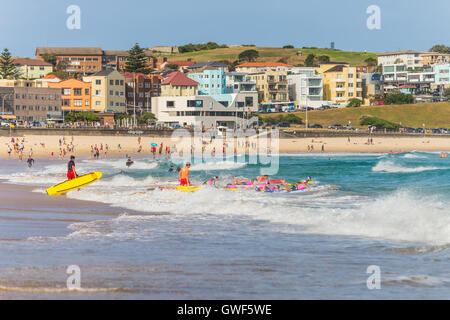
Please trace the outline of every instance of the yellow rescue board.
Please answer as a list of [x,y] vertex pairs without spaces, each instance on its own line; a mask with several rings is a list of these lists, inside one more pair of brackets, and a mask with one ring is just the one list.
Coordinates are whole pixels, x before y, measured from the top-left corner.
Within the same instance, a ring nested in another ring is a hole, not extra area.
[[198,191],[203,187],[201,186],[175,186],[171,187],[162,187],[159,189],[166,190],[176,190],[186,192],[193,192]]
[[54,196],[64,194],[70,191],[82,188],[100,179],[104,175],[100,172],[92,172],[94,173],[87,174],[71,180],[66,181],[57,185],[51,187],[46,190],[49,196]]

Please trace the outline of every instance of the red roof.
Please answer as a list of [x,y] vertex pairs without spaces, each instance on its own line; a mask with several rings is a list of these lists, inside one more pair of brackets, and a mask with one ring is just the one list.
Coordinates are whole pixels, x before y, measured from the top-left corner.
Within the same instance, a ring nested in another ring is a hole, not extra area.
[[190,86],[198,86],[198,82],[195,81],[187,77],[184,73],[180,72],[171,72],[163,82],[162,85],[171,84],[171,85]]
[[57,80],[62,81],[60,78],[54,75],[52,75],[50,74],[45,76],[41,79],[59,79]]
[[195,64],[195,62],[193,61],[167,61],[167,63],[172,64],[174,64],[180,66],[191,66]]
[[54,66],[50,63],[46,62],[42,60],[26,58],[17,58],[13,60],[13,63],[16,65],[26,66],[24,65],[31,66]]
[[282,63],[264,62],[249,62],[236,66],[239,67],[293,67],[293,65],[290,65]]

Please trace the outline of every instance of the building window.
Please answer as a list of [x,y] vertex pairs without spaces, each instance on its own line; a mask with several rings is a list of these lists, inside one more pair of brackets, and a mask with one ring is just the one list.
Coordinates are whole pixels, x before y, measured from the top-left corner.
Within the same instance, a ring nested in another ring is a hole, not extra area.
[[[101,85],[101,80],[96,80],[96,85]],[[95,68],[95,67],[94,66],[94,68]]]
[[74,89],[74,95],[82,95],[82,89]]
[[82,100],[74,100],[74,106],[78,107],[82,106]]
[[59,107],[55,106],[54,109],[54,111],[59,111]]
[[90,90],[89,89],[85,89],[85,95],[89,95],[90,93],[89,94]]
[[33,110],[33,106],[29,106],[29,110],[32,111]]
[[90,101],[89,100],[85,100],[85,106],[90,106]]
[[101,90],[96,90],[96,96],[101,96],[102,92]]
[[96,101],[96,106],[100,106],[101,105],[101,101]]
[[166,107],[175,107],[175,101],[166,101]]
[[52,106],[49,106],[48,109],[48,111],[52,111],[53,110]]
[[114,85],[114,80],[110,80],[110,84],[111,86]]

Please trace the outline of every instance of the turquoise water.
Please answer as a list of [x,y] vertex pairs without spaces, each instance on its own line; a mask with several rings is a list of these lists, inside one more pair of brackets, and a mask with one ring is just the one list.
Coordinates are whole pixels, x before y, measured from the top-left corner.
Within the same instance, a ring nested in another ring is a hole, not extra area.
[[[207,187],[195,193],[162,190],[147,191],[159,184],[176,180],[176,176],[168,173],[169,160],[138,159],[133,167],[127,170],[124,159],[85,160],[77,162],[79,172],[101,171],[106,174],[101,181],[78,192],[71,192],[67,198],[92,201],[114,207],[121,215],[93,216],[89,206],[78,209],[83,215],[63,207],[60,212],[37,213],[30,222],[20,213],[24,220],[14,221],[0,219],[0,233],[7,234],[0,243],[0,297],[44,297],[68,299],[86,297],[132,299],[307,299],[311,298],[326,299],[398,299],[450,298],[449,250],[450,238],[450,159],[439,159],[439,153],[412,152],[398,155],[361,154],[281,155],[279,173],[273,177],[295,181],[311,175],[317,186],[334,186],[308,194],[262,194],[250,190],[234,192]],[[24,164],[2,161],[0,171],[0,179],[8,179],[9,183],[30,185],[36,194],[42,194],[45,188],[64,179],[65,162],[38,162],[32,172],[26,172]],[[260,166],[236,163],[229,159],[225,162],[196,164],[192,168],[192,181],[199,183],[217,174],[223,184],[236,175],[252,178],[260,173]],[[70,265],[79,265],[82,271],[82,287],[92,289],[75,294],[47,289],[57,287],[63,289],[66,281],[65,268]],[[381,290],[368,290],[366,283],[368,266],[379,265],[381,272]]]

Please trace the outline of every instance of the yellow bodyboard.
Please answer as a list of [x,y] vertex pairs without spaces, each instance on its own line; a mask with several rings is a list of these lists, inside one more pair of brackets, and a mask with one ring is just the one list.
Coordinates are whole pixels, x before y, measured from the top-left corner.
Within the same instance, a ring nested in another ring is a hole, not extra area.
[[54,196],[64,194],[70,191],[82,188],[100,179],[104,175],[100,172],[92,172],[94,173],[87,174],[71,180],[66,181],[57,185],[51,187],[46,190],[49,196]]

